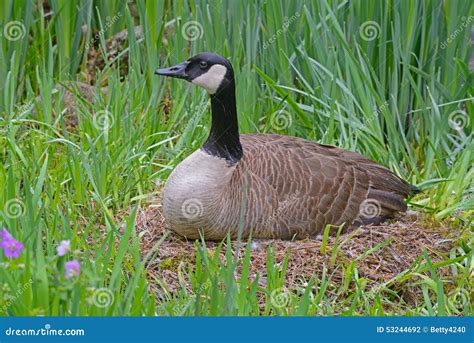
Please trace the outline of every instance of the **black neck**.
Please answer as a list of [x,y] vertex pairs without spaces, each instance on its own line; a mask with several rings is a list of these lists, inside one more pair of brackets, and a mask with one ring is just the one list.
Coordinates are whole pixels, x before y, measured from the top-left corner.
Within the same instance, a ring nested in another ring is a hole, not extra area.
[[209,137],[202,147],[203,150],[210,154],[221,158],[225,158],[230,164],[234,164],[242,158],[242,147],[239,138],[239,133],[237,116],[235,90],[235,84],[233,78],[230,81],[225,79],[226,84],[222,85],[219,89],[216,94],[211,95],[212,121],[212,125]]

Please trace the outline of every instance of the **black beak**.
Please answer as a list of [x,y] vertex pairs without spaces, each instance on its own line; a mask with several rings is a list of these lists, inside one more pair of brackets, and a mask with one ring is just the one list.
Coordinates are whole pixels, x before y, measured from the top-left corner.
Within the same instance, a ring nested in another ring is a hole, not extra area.
[[159,69],[155,70],[155,74],[160,75],[171,77],[173,77],[183,79],[188,79],[188,76],[185,71],[186,67],[187,66],[189,62],[186,61],[184,62],[169,68]]

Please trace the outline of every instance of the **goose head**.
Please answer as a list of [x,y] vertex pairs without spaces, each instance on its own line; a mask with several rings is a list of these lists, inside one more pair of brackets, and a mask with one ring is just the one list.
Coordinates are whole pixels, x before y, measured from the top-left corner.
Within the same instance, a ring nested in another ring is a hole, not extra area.
[[229,61],[223,57],[213,53],[204,52],[194,56],[184,62],[169,68],[157,69],[155,73],[159,75],[183,79],[207,90],[211,97],[212,121],[211,131],[208,138],[201,148],[205,152],[216,157],[225,159],[230,166],[236,163],[242,158],[242,148],[239,137],[235,90],[235,85],[233,69]]
[[182,79],[183,79],[201,87],[207,90],[210,95],[213,95],[230,85],[233,85],[234,79],[232,66],[228,60],[221,56],[213,53],[205,52],[194,56],[179,64],[168,68],[157,69],[154,74]]

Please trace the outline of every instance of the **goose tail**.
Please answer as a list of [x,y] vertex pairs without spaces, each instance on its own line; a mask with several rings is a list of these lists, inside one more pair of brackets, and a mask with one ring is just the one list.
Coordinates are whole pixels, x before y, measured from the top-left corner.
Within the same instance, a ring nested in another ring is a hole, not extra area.
[[418,194],[422,192],[421,188],[418,187],[414,185],[409,185],[410,189],[410,195],[413,195],[411,196]]

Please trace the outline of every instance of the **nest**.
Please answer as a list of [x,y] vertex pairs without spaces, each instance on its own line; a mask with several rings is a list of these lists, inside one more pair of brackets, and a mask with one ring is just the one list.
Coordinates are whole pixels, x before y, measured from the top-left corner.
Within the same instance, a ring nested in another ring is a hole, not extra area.
[[[425,250],[433,263],[442,260],[453,247],[455,242],[453,231],[446,226],[429,226],[421,213],[412,211],[395,220],[382,225],[362,227],[355,231],[343,234],[338,237],[328,237],[325,249],[322,240],[286,241],[278,240],[255,240],[251,243],[251,276],[259,276],[259,284],[265,288],[266,276],[267,249],[270,245],[274,251],[276,264],[283,263],[286,254],[289,254],[285,283],[285,288],[292,289],[305,285],[313,275],[322,276],[323,268],[333,284],[343,283],[344,279],[344,270],[353,260],[358,271],[359,278],[365,278],[369,289],[389,284],[401,274],[423,262],[423,250]],[[153,258],[149,261],[147,272],[152,285],[157,285],[157,280],[171,292],[183,286],[183,276],[179,277],[181,266],[186,265],[193,269],[196,253],[196,242],[183,240],[176,234],[166,229],[165,220],[161,211],[161,204],[157,202],[140,210],[136,219],[136,225],[141,241],[142,255],[146,255],[155,247]],[[406,287],[400,291],[406,300],[420,299],[420,290],[414,290]],[[206,242],[207,249],[211,252],[218,246],[217,242]],[[239,251],[233,250],[243,256],[247,243],[243,242]],[[187,288],[191,289],[189,280],[184,280]],[[449,273],[448,267],[440,272]],[[156,248],[157,242],[161,240],[161,244]]]

